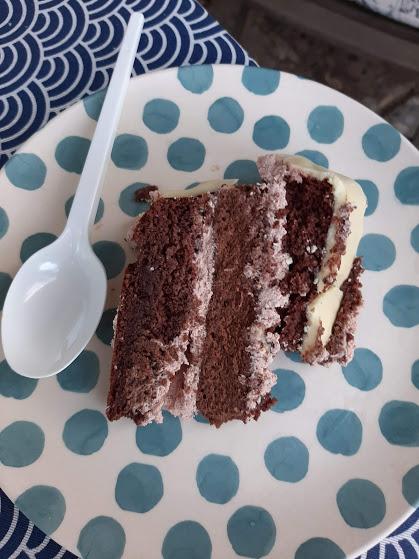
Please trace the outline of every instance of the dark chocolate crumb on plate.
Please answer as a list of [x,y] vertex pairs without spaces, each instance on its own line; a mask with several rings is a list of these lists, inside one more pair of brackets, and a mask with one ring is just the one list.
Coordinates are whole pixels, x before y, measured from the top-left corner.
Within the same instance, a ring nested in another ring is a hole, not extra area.
[[158,187],[153,185],[148,185],[148,186],[138,189],[134,194],[136,202],[148,202],[151,200],[150,193],[158,190]]

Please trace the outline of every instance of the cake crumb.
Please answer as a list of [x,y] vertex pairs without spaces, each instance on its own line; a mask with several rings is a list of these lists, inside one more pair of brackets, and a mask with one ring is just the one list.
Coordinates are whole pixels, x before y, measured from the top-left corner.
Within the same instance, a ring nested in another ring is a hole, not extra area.
[[157,186],[151,185],[146,186],[135,191],[135,201],[138,202],[149,202],[151,198],[150,197],[151,192],[157,191],[158,190]]

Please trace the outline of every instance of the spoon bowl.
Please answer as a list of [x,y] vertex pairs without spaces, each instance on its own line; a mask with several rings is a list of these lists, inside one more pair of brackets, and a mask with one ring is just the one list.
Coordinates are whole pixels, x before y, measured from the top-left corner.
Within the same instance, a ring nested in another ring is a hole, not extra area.
[[36,378],[48,377],[64,369],[80,354],[94,333],[100,317],[97,310],[103,308],[106,296],[107,281],[105,271],[102,264],[93,252],[88,242],[80,243],[76,248],[71,231],[67,230],[55,242],[34,254],[18,272],[10,288],[5,302],[2,326],[2,334],[5,356],[12,369],[27,377]]

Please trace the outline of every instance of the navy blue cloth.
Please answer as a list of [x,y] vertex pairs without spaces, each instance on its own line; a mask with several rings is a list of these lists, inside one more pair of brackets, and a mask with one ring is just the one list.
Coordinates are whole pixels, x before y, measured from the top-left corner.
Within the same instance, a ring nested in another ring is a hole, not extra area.
[[210,63],[255,64],[238,43],[194,0],[79,0],[15,0],[11,1],[0,0],[0,48],[3,54],[0,58],[0,167],[9,155],[50,119],[76,101],[105,87],[108,83],[130,13],[134,11],[142,11],[146,19],[134,66],[134,74],[138,75],[152,70],[183,65]]
[[[50,119],[76,101],[107,86],[126,24],[132,11],[143,11],[145,18],[145,25],[134,66],[134,73],[138,75],[154,69],[204,63],[255,64],[237,42],[198,4],[191,0],[61,0],[0,0],[0,112],[0,167],[17,148]],[[8,559],[12,556],[18,559],[70,559],[76,557],[46,536],[15,508],[4,492],[0,489],[0,559]],[[412,517],[390,536],[363,557],[369,559],[402,559],[400,548],[404,553],[405,559],[417,559],[418,555],[416,551],[419,539],[419,515],[417,511]]]

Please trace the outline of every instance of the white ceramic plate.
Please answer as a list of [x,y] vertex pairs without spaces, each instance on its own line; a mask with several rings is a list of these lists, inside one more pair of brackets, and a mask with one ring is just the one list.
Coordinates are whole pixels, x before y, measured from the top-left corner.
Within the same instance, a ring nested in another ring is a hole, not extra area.
[[[256,180],[254,161],[259,154],[273,151],[300,152],[362,182],[369,202],[360,252],[365,255],[364,293],[366,302],[360,318],[355,359],[348,369],[311,367],[298,363],[293,356],[278,355],[273,367],[278,370],[277,407],[246,426],[236,421],[216,429],[196,420],[186,423],[167,417],[163,425],[137,429],[129,420],[108,424],[104,416],[109,372],[112,311],[106,311],[96,334],[78,361],[58,377],[37,382],[16,376],[3,360],[0,365],[0,438],[1,486],[37,524],[67,548],[92,559],[139,558],[196,559],[270,556],[301,559],[354,557],[396,527],[410,513],[417,496],[419,470],[418,343],[419,299],[418,211],[419,153],[387,123],[351,99],[316,83],[283,73],[253,68],[216,66],[154,72],[131,81],[92,239],[110,275],[107,309],[116,308],[123,267],[130,253],[123,239],[135,213],[145,208],[133,202],[134,183],[157,184],[164,188],[185,187],[196,181],[226,177]],[[62,231],[66,217],[65,207],[75,190],[103,96],[99,93],[59,115],[24,145],[0,174],[0,300],[22,260]]]

